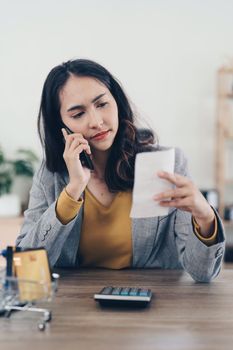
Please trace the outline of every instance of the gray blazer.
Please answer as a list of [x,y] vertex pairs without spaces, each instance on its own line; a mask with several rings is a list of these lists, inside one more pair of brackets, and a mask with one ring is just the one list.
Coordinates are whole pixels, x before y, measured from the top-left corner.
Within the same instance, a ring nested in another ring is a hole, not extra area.
[[[208,247],[197,238],[193,231],[191,218],[191,214],[187,212],[171,208],[168,215],[159,217],[132,219],[132,245],[133,249],[132,268],[154,268],[177,269],[183,268],[191,275],[194,280],[202,282],[207,282],[217,276],[220,270],[224,252],[225,239],[224,238],[224,229],[219,215],[216,213],[218,225],[218,242],[214,245]],[[67,266],[78,266],[79,262],[78,251],[81,229],[83,214],[83,206],[77,215],[69,224],[63,225],[57,218],[55,209],[56,201],[60,193],[69,181],[68,173],[61,174],[48,172],[44,162],[42,162],[41,166],[34,176],[33,183],[30,193],[30,197],[28,209],[24,213],[25,218],[19,235],[15,245],[26,248],[45,247],[48,253],[51,266],[63,267]],[[187,162],[182,152],[176,148],[175,165],[175,172],[182,175],[188,176],[187,171]]]

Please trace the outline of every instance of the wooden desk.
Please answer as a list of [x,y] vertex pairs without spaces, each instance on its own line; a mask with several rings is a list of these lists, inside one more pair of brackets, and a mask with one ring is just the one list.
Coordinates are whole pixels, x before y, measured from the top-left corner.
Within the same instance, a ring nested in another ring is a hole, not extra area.
[[[161,350],[170,349],[187,350],[191,349],[196,350],[227,350],[233,348],[233,266],[228,264],[228,269],[223,269],[219,277],[210,284],[197,284],[184,272],[168,270],[126,270],[118,271],[82,269],[78,270],[58,270],[61,275],[59,289],[52,306],[53,320],[44,333],[36,330],[38,316],[20,312],[12,314],[10,319],[0,318],[0,348],[5,350],[14,349],[20,350],[25,349],[63,350],[92,349],[98,350],[133,349],[148,350],[152,349]],[[103,309],[93,300],[93,294],[106,285],[123,285],[144,286],[152,289],[154,296],[149,308],[143,310]]]

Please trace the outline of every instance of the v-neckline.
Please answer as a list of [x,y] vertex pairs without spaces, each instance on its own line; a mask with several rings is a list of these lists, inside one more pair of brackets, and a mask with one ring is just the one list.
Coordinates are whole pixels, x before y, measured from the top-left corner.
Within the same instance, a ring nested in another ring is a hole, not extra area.
[[113,205],[117,197],[119,196],[120,192],[116,193],[116,194],[111,203],[107,206],[103,205],[94,195],[87,186],[85,189],[85,191],[87,191],[91,198],[100,206],[106,210],[106,209],[110,209]]

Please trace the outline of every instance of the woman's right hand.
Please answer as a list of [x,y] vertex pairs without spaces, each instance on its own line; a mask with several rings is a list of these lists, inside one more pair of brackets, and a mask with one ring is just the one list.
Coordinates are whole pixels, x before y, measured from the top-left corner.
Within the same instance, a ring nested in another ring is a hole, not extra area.
[[68,134],[66,130],[62,127],[62,131],[65,141],[65,147],[63,155],[64,160],[66,164],[69,175],[70,182],[66,187],[67,193],[76,200],[78,199],[89,181],[91,175],[91,171],[87,168],[82,166],[80,159],[80,152],[86,151],[90,156],[91,152],[89,144],[88,146],[88,141],[84,138],[82,134],[78,133]]

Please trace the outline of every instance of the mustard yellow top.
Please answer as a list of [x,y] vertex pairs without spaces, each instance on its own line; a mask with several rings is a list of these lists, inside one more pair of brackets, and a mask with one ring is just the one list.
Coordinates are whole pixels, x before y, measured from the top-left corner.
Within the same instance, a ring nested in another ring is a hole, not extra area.
[[[110,205],[106,207],[97,200],[86,187],[84,196],[84,215],[82,223],[81,234],[78,253],[79,255],[79,262],[81,266],[98,267],[102,267],[116,269],[131,267],[132,251],[131,220],[129,216],[131,207],[132,197],[132,192],[118,192]],[[67,192],[63,190],[58,199],[56,207],[57,216],[62,223],[66,224],[76,216],[83,202],[83,200],[76,201],[69,196]]]
[[[116,269],[130,267],[132,259],[132,246],[131,221],[129,216],[132,200],[132,192],[118,192],[111,205],[105,208],[86,187],[84,196],[85,200],[81,199],[77,201],[68,195],[65,188],[61,193],[57,201],[56,208],[56,214],[59,220],[64,224],[70,222],[77,214],[84,202],[84,211],[79,248],[78,252],[80,265],[83,266],[102,267]],[[198,238],[204,243],[209,246],[216,242],[217,232],[217,221],[215,217],[215,223],[214,232],[212,236],[208,238],[204,238],[200,233],[199,227],[193,217],[193,223],[194,231]]]
[[81,235],[79,246],[79,260],[82,266],[90,266],[105,267],[115,269],[125,268],[131,266],[132,248],[131,225],[131,220],[129,216],[130,212],[132,198],[131,197],[131,192],[118,192],[109,207],[103,206],[92,194],[87,188],[85,191],[84,212],[84,216],[82,224]]

